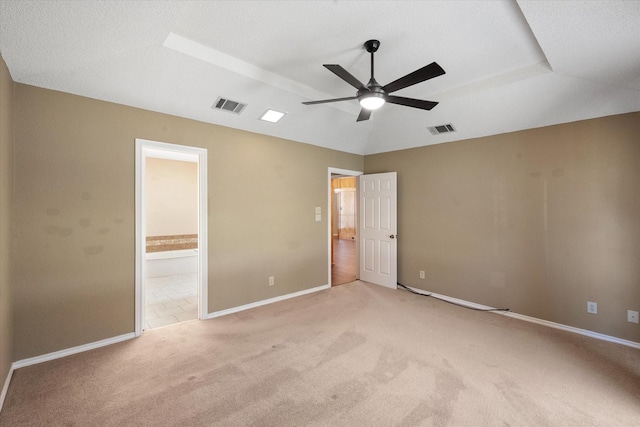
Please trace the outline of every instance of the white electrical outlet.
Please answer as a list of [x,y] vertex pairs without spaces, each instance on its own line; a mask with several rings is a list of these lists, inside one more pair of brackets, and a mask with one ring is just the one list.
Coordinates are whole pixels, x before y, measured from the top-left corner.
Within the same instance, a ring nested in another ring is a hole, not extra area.
[[593,314],[597,314],[597,303],[595,302],[587,302],[587,312]]
[[627,310],[627,318],[628,322],[632,323],[639,324],[639,312],[637,311],[631,310]]
[[421,279],[425,279],[425,271],[421,270],[420,270],[419,274],[419,278]]
[[275,281],[274,276],[270,276],[268,280],[268,282],[269,286],[273,286],[275,283]]

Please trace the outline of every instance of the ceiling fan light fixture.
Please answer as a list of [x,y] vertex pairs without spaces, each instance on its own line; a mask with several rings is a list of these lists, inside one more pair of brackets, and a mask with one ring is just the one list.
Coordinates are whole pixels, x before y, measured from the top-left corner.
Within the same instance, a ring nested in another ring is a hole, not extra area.
[[379,109],[381,107],[385,104],[385,100],[383,94],[379,93],[371,93],[367,94],[359,99],[360,104],[364,109],[373,110]]

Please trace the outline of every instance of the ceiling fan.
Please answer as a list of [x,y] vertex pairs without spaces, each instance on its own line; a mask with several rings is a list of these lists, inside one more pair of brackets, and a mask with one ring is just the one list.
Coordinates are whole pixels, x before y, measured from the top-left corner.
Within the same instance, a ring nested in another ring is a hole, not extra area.
[[377,40],[369,40],[363,45],[371,55],[371,77],[366,86],[342,67],[336,64],[324,64],[323,66],[357,89],[356,96],[323,100],[303,102],[304,105],[310,105],[351,100],[357,99],[362,107],[357,122],[369,119],[373,110],[378,109],[387,102],[426,110],[430,110],[438,104],[438,102],[422,100],[391,95],[391,93],[444,74],[446,73],[435,61],[430,64],[400,78],[384,86],[380,85],[374,78],[374,54],[378,49],[381,43]]

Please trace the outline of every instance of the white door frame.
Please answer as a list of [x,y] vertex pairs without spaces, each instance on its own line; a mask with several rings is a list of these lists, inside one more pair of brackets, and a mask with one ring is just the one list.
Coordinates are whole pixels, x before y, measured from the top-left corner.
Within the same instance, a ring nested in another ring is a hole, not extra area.
[[[362,171],[349,170],[330,167],[328,169],[328,200],[327,209],[328,231],[328,285],[332,287],[332,269],[331,262],[332,240],[331,216],[333,213],[331,210],[333,193],[332,190],[332,175],[335,174],[347,176],[358,176],[363,175]],[[356,179],[356,183],[355,224],[356,231],[359,235],[359,227],[358,204],[357,200],[359,200],[359,186]],[[356,239],[356,258],[359,263],[359,239]],[[356,278],[359,279],[359,267],[356,272]]]
[[208,252],[207,213],[208,200],[207,185],[207,149],[139,139],[135,139],[135,212],[136,220],[135,277],[135,335],[139,337],[144,329],[145,317],[145,290],[144,281],[146,277],[146,265],[145,261],[146,249],[146,192],[144,181],[147,157],[157,157],[174,160],[193,161],[198,163],[198,273],[197,277],[198,299],[198,318],[202,320],[207,318],[208,314],[207,300],[208,280],[207,256]]

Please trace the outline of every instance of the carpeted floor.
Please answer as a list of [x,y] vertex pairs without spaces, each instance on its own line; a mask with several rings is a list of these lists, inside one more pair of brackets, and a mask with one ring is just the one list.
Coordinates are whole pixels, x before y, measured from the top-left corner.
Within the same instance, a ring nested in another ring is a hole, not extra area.
[[400,290],[395,291],[361,282],[353,283],[209,321],[192,321],[145,332],[141,338],[15,371],[0,418],[1,426],[42,425],[89,426],[419,426],[636,426],[640,424],[640,351],[495,314],[469,310]]

